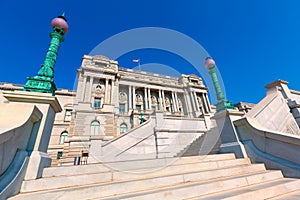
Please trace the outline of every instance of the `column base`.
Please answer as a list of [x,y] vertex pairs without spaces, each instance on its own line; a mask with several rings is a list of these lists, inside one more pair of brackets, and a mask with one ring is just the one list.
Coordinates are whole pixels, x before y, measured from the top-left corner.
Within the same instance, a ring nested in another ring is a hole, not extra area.
[[37,92],[46,93],[50,93],[53,95],[55,95],[56,87],[55,82],[54,84],[53,78],[51,78],[40,76],[35,76],[33,77],[29,77],[27,78],[28,80],[26,84],[24,86],[24,90],[26,91]]
[[216,104],[217,113],[218,112],[226,109],[230,109],[235,110],[237,109],[233,106],[232,102],[226,100],[222,100],[220,101]]
[[240,118],[244,113],[239,111],[233,110],[225,110],[218,112],[212,117],[216,120],[218,129],[220,133],[220,138],[222,143],[220,147],[220,152],[225,153],[235,153],[236,157],[241,158],[246,158],[247,154],[245,150],[244,145],[241,143],[235,128],[233,124],[233,121]]

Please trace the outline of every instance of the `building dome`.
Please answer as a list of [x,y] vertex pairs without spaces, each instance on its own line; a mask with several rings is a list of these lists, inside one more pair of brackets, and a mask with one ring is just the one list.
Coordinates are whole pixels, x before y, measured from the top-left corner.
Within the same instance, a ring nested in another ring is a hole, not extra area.
[[64,34],[66,34],[68,31],[68,27],[69,29],[66,18],[63,16],[58,16],[58,17],[53,19],[51,22],[51,26],[52,28],[57,27],[62,28],[64,30]]

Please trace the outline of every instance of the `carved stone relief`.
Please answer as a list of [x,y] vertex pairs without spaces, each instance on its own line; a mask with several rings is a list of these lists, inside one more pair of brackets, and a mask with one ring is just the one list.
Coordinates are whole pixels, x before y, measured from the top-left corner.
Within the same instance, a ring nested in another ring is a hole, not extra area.
[[119,93],[119,101],[122,102],[126,102],[127,100],[127,94],[126,93],[122,91],[122,92]]
[[152,95],[151,98],[151,103],[152,105],[156,105],[157,103],[157,98],[156,97]]
[[103,85],[99,84],[97,84],[95,88],[95,96],[98,97],[104,97],[105,89],[105,87]]

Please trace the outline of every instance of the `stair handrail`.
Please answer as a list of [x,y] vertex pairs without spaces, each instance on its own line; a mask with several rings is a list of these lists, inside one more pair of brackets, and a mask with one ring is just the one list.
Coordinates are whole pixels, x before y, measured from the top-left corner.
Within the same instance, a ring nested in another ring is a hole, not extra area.
[[137,129],[142,127],[146,125],[152,121],[152,118],[149,114],[148,116],[148,120],[142,124],[141,124],[138,126],[133,128],[126,133],[123,134],[113,139],[102,145],[102,147],[104,147],[118,140],[131,133]]
[[[300,152],[300,135],[296,135],[288,133],[284,133],[276,131],[269,130],[263,127],[259,124],[255,118],[246,117],[241,119],[234,121],[234,124],[241,142],[248,141],[252,141],[255,146],[261,151],[296,163],[300,166],[300,158],[289,153],[292,152]],[[272,149],[279,145],[281,146],[281,150],[274,153]],[[265,141],[262,143],[257,141]]]
[[155,135],[154,132],[153,133],[146,137],[135,143],[121,152],[116,155],[116,157],[124,153],[130,149],[134,147],[140,143],[146,140]]

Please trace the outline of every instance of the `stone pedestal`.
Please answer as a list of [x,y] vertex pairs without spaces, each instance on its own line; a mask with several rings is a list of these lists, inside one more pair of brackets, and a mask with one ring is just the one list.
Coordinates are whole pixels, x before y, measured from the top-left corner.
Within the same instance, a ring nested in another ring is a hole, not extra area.
[[162,128],[164,125],[164,115],[163,111],[157,111],[155,112],[156,122],[156,128]]
[[48,156],[47,151],[49,143],[53,125],[56,113],[61,112],[62,109],[56,97],[48,93],[27,92],[23,91],[15,91],[13,92],[3,92],[3,96],[12,104],[32,104],[36,106],[41,111],[43,115],[36,135],[30,141],[28,145],[32,147],[29,149],[30,157],[25,178],[26,180],[40,178],[44,167],[51,167],[51,158]]
[[36,179],[42,177],[42,173],[44,168],[52,166],[51,165],[52,160],[50,157],[47,153],[39,151],[32,151],[30,155],[29,164],[28,162],[27,170],[25,175],[24,180],[31,180]]
[[90,142],[90,146],[89,153],[88,163],[96,163],[101,161],[101,157],[103,156],[102,153],[102,139],[100,138],[91,138]]
[[245,113],[235,110],[223,110],[216,113],[213,118],[216,120],[218,129],[220,133],[220,138],[222,143],[220,147],[220,152],[223,153],[235,153],[235,154],[237,158],[246,158],[247,156],[245,149],[243,145],[240,141],[237,133],[233,124],[233,121],[239,119]]
[[210,116],[209,114],[204,114],[204,119],[207,130],[211,129],[212,126]]

